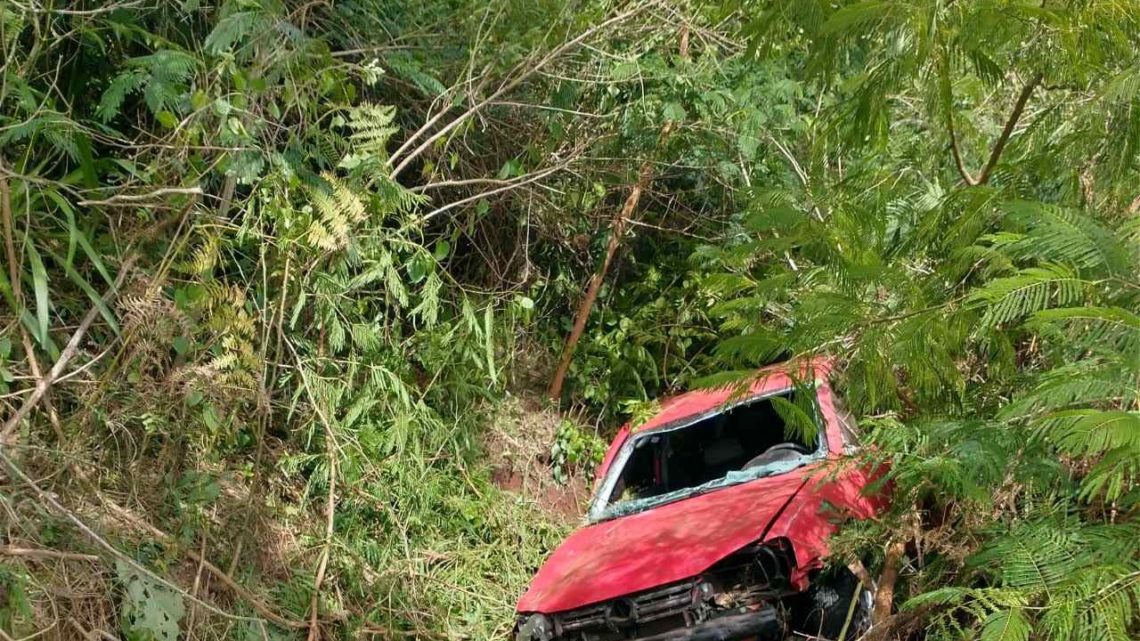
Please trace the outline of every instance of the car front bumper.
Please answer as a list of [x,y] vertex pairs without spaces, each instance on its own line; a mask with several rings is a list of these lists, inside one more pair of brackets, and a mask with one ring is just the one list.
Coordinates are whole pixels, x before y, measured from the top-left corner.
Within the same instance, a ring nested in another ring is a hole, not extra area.
[[635,641],[733,641],[747,639],[755,639],[759,641],[778,641],[784,638],[785,628],[782,619],[774,608],[766,607],[758,611],[741,614],[718,617],[693,626],[681,628],[646,637],[638,637]]

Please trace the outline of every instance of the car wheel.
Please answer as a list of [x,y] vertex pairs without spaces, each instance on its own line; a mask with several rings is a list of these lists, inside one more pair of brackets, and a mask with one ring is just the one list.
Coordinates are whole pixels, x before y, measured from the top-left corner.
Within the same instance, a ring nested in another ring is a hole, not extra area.
[[815,577],[810,586],[792,605],[793,629],[806,635],[837,641],[853,641],[870,628],[873,596],[847,568],[836,568],[820,574]]

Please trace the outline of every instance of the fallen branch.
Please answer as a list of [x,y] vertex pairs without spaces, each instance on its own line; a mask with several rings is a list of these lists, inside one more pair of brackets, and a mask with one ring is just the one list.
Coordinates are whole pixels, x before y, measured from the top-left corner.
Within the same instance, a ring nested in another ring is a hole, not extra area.
[[[4,451],[0,449],[0,458],[10,473],[30,489],[44,505],[64,517],[98,546],[103,549],[111,556],[132,568],[149,579],[178,593],[183,597],[215,614],[234,620],[261,622],[255,617],[248,617],[227,612],[197,597],[178,585],[150,570],[125,553],[121,552],[84,522],[79,516],[58,502],[52,494],[44,490],[6,455]],[[272,622],[283,627],[294,628],[308,628],[308,623],[289,620],[275,613],[208,561],[204,561],[202,565],[247,601],[254,610]],[[157,538],[173,542],[173,538],[140,519],[131,518],[132,522],[143,525],[146,530]],[[104,506],[121,515],[128,512],[100,494],[100,499]],[[196,553],[190,552],[191,557],[200,560]]]
[[38,559],[55,559],[81,561],[96,562],[101,561],[100,557],[94,555],[61,551],[39,548],[24,548],[8,545],[10,546],[0,546],[0,555],[5,556]]
[[905,543],[901,541],[896,541],[889,544],[886,553],[878,587],[875,593],[872,620],[875,625],[887,620],[891,616],[893,605],[895,589],[905,550]]
[[95,641],[98,639],[103,639],[106,641],[119,641],[119,638],[101,629],[89,631],[85,629],[75,618],[69,616],[68,622],[83,638],[89,641]]
[[562,388],[577,345],[580,339],[593,306],[621,241],[627,221],[638,204],[642,193],[647,186],[650,178],[650,171],[647,163],[642,168],[639,178],[631,190],[624,204],[611,221],[610,236],[603,261],[592,277],[576,312],[574,323],[565,343],[560,360],[548,390],[548,396],[556,402],[561,396]]
[[858,579],[861,585],[866,589],[873,592],[875,591],[875,583],[866,567],[861,560],[857,559],[849,563],[847,567]]
[[202,189],[197,186],[192,187],[174,187],[160,188],[144,194],[118,194],[103,200],[82,200],[77,203],[82,206],[110,206],[119,205],[138,206],[138,203],[147,201],[154,198],[167,195],[188,195],[197,197],[203,195]]
[[[54,381],[61,375],[64,369],[77,352],[82,339],[100,313],[98,306],[92,306],[85,315],[57,359],[53,366],[46,375],[39,378],[32,393],[9,419],[0,432],[0,447],[7,446],[14,430],[45,394]],[[132,253],[121,265],[117,276],[111,288],[104,295],[102,301],[105,305],[112,300],[138,257],[138,253]]]

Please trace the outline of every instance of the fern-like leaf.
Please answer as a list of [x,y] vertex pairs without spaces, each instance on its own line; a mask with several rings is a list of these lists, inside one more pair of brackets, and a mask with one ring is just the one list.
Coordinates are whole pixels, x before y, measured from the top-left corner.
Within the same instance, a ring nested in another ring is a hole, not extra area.
[[1082,299],[1087,282],[1078,277],[1069,269],[1059,265],[1026,268],[1012,276],[993,280],[974,290],[967,300],[967,304],[983,310],[982,326],[992,327],[1024,318],[1047,308],[1071,305]]

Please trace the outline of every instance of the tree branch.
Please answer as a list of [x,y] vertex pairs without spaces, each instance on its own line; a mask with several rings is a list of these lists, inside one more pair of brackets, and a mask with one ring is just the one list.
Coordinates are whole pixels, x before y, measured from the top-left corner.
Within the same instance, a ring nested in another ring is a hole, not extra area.
[[519,180],[517,179],[472,178],[474,179],[465,179],[447,180],[415,186],[409,189],[412,193],[422,193],[429,190],[474,185],[495,185],[499,186],[515,184]]
[[980,174],[976,177],[971,176],[962,158],[953,120],[952,105],[947,105],[946,123],[950,140],[950,149],[958,173],[967,185],[974,186],[986,184],[991,177],[996,166],[1016,127],[1033,92],[1043,79],[1043,74],[1038,71],[1022,89],[1006,122],[1001,133],[992,150],[986,164]]
[[[394,180],[406,167],[437,140],[445,136],[487,105],[498,100],[502,96],[517,87],[526,79],[540,70],[567,51],[575,47],[593,35],[644,10],[646,6],[638,5],[632,9],[619,14],[585,31],[578,36],[560,45],[539,60],[532,66],[501,86],[488,97],[475,104],[421,143],[397,164],[391,172],[389,177]],[[447,111],[443,111],[413,134],[392,156],[393,163],[402,150],[424,133],[429,126]]]
[[[92,306],[85,315],[53,366],[46,375],[38,379],[32,392],[20,407],[8,420],[0,432],[0,448],[8,444],[11,434],[28,413],[33,409],[77,352],[82,339],[100,313],[98,306]],[[103,297],[104,305],[112,300],[138,257],[138,253],[132,253],[123,263],[112,286]]]
[[953,120],[952,107],[947,107],[947,127],[949,135],[951,153],[957,169],[964,182],[968,185],[973,186],[978,184],[977,180],[971,175],[965,166],[962,159]]
[[[518,179],[507,181],[504,186],[483,192],[449,203],[423,215],[421,220],[425,222],[456,207],[487,197],[526,185],[537,181],[560,170],[565,168],[568,163],[563,163],[544,170],[532,173]],[[473,181],[456,181],[460,183]]]
[[[587,289],[579,305],[571,331],[567,337],[559,362],[548,389],[548,396],[556,402],[560,399],[565,379],[577,345],[580,339],[593,306],[619,246],[627,224],[637,207],[642,194],[649,186],[653,178],[653,164],[647,159],[641,166],[636,183],[634,183],[621,209],[617,211],[611,222],[610,236],[602,263],[589,282]],[[671,121],[666,123],[659,134],[658,145],[661,146],[673,131],[675,124]]]
[[978,177],[977,184],[985,184],[990,177],[1000,158],[1002,153],[1012,134],[1020,118],[1029,99],[1036,87],[1043,80],[1043,74],[1038,71],[1022,90],[1009,117],[984,169]]
[[99,556],[87,554],[68,552],[39,548],[23,548],[9,545],[7,546],[0,546],[0,555],[36,559],[44,559],[46,558],[68,560],[97,562],[101,560]]
[[875,595],[872,616],[873,625],[879,625],[891,616],[896,585],[905,552],[905,541],[898,540],[888,544],[882,571]]

